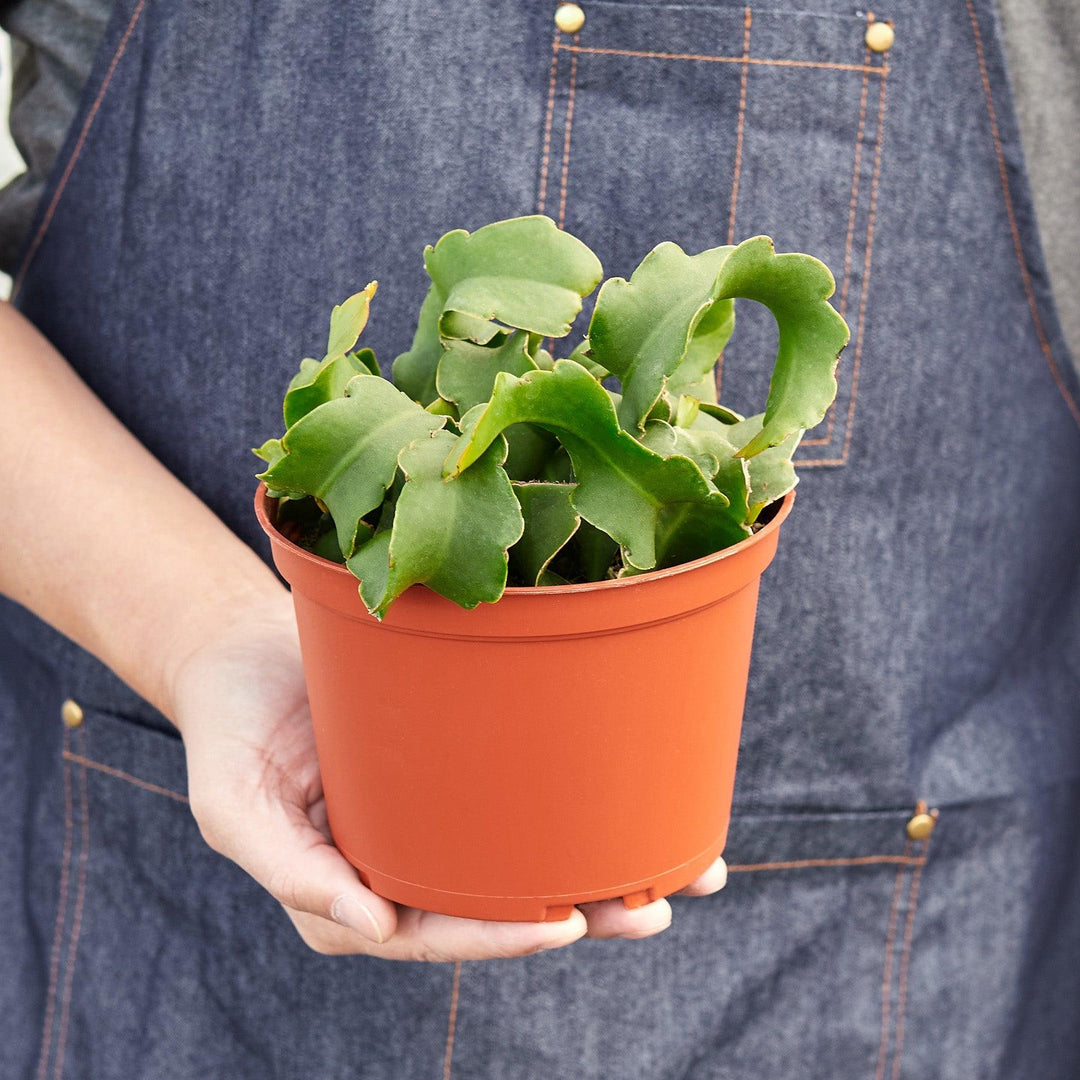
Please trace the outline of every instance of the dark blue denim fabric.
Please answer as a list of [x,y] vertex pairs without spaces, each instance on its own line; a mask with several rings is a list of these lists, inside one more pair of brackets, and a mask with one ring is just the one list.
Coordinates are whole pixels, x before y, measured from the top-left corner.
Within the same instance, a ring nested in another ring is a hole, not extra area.
[[[240,871],[204,847],[186,806],[182,746],[165,721],[88,656],[11,604],[0,608],[1,969],[0,1036],[6,1078],[467,1078],[1063,1078],[1080,1069],[1080,409],[1040,253],[994,15],[987,0],[894,0],[874,10],[897,28],[888,54],[864,49],[865,15],[840,0],[793,0],[765,11],[734,4],[589,2],[579,37],[553,36],[552,5],[373,0],[340,5],[119,0],[77,121],[39,214],[16,299],[127,426],[244,539],[268,554],[250,510],[254,446],[277,430],[281,392],[299,357],[319,349],[328,307],[373,277],[381,284],[366,337],[385,365],[405,344],[424,283],[420,248],[446,231],[542,208],[588,242],[611,273],[625,274],[662,238],[696,249],[762,232],[828,261],[852,332],[831,417],[803,443],[801,496],[763,586],[728,857],[735,871],[723,895],[676,903],[674,928],[651,942],[590,943],[528,960],[442,968],[310,955],[273,902]],[[764,401],[774,331],[748,304],[722,368],[723,400],[748,412]],[[903,826],[920,797],[942,810],[930,842],[908,843]],[[57,712],[68,695],[87,709],[84,727],[64,733]]]

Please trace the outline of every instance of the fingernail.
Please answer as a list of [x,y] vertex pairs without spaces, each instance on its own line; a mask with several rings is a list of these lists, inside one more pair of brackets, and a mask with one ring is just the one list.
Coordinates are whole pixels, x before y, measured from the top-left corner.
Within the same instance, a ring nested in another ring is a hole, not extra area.
[[373,914],[359,899],[343,893],[335,899],[331,907],[331,916],[337,923],[355,931],[367,939],[378,944],[384,943],[384,937],[378,923]]
[[672,924],[672,920],[670,916],[667,921],[661,924],[646,928],[639,931],[627,934],[623,936],[629,939],[634,940],[642,939],[658,935],[669,929]]
[[568,921],[560,926],[561,932],[560,936],[551,938],[539,945],[535,951],[539,952],[563,948],[581,939],[587,931],[587,926],[580,911],[575,910]]
[[561,938],[547,941],[540,944],[536,947],[535,952],[540,952],[564,948],[578,939]]

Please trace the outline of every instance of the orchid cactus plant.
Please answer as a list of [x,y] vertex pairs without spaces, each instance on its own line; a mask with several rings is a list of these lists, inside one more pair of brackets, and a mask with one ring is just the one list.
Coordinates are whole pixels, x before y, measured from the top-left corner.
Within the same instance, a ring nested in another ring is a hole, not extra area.
[[[254,451],[268,465],[260,476],[279,503],[278,522],[312,551],[346,565],[359,580],[362,602],[379,619],[408,587],[420,582],[465,608],[499,600],[506,585],[556,585],[637,574],[704,557],[750,536],[763,510],[797,483],[791,457],[804,431],[820,422],[836,394],[835,367],[850,334],[829,301],[835,282],[826,266],[806,254],[777,254],[765,235],[690,255],[673,243],[662,243],[649,253],[629,278],[607,279],[597,295],[586,337],[557,360],[544,342],[566,339],[585,299],[602,280],[601,263],[585,244],[543,216],[528,216],[448,233],[423,253],[430,283],[410,349],[394,360],[392,382],[383,377],[371,349],[354,350],[376,291],[375,281],[333,310],[326,356],[303,360],[284,397],[285,432]],[[713,368],[734,327],[734,299],[751,299],[768,307],[778,323],[778,347],[765,410],[746,418],[717,403]]]

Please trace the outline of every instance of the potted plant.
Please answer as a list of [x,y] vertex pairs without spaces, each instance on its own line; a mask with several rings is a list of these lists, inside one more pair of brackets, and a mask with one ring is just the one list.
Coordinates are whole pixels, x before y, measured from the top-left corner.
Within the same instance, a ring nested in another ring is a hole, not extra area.
[[[374,891],[404,904],[467,917],[514,920],[560,920],[578,903],[619,896],[635,907],[687,885],[721,853],[726,836],[760,576],[771,559],[797,483],[791,456],[804,430],[818,424],[836,393],[835,368],[849,331],[827,300],[835,286],[827,267],[805,254],[777,254],[767,236],[690,255],[671,242],[652,250],[628,280],[609,279],[598,293],[585,340],[556,360],[544,343],[564,338],[603,273],[595,254],[544,216],[528,216],[447,234],[423,254],[431,282],[411,345],[384,379],[370,349],[354,350],[377,287],[374,282],[333,310],[326,356],[303,361],[284,398],[285,433],[255,451],[266,463],[255,506],[280,571],[292,587],[328,813],[334,841]],[[778,351],[765,412],[745,418],[717,403],[712,367],[733,329],[735,297],[770,307],[779,327]]]

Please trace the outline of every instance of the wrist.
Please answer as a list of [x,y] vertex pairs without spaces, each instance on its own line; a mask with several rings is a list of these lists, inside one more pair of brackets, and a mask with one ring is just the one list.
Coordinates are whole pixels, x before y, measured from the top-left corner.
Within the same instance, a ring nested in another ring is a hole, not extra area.
[[169,624],[164,635],[152,691],[152,703],[183,732],[182,712],[179,706],[179,689],[182,680],[196,658],[213,653],[227,642],[242,643],[247,638],[256,638],[269,626],[283,622],[294,623],[291,595],[267,569],[265,575],[235,580],[200,594],[181,610],[174,610],[168,614]]

